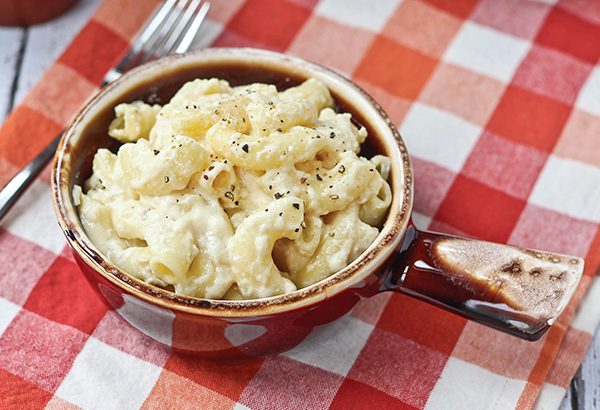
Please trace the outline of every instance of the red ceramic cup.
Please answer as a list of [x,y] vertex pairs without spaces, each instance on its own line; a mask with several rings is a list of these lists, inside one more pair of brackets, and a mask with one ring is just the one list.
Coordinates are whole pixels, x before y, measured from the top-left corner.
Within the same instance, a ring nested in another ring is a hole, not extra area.
[[[102,300],[136,328],[176,351],[214,357],[261,356],[285,351],[297,345],[316,327],[330,322],[346,314],[362,299],[388,290],[404,292],[481,323],[525,339],[535,340],[543,334],[563,310],[575,291],[583,270],[583,261],[578,258],[419,231],[411,222],[413,195],[413,175],[407,150],[394,124],[378,104],[356,85],[334,72],[299,59],[271,52],[249,49],[208,49],[203,51],[168,57],[132,70],[102,90],[76,117],[66,132],[56,154],[52,178],[53,197],[60,225],[85,276]],[[144,283],[118,268],[97,250],[82,228],[71,195],[74,184],[80,184],[91,175],[91,159],[99,147],[118,148],[118,143],[107,136],[108,125],[114,116],[113,109],[118,103],[140,99],[164,104],[182,84],[193,78],[224,78],[234,85],[261,82],[275,84],[281,89],[298,84],[309,77],[317,77],[329,87],[340,111],[348,112],[370,132],[363,149],[365,155],[384,154],[391,158],[390,184],[393,194],[393,201],[381,231],[374,243],[350,265],[322,281],[289,294],[262,299],[241,301],[209,300],[183,296]]]
[[55,18],[61,15],[67,11],[75,4],[77,0],[0,0],[0,26],[29,26],[46,22]]

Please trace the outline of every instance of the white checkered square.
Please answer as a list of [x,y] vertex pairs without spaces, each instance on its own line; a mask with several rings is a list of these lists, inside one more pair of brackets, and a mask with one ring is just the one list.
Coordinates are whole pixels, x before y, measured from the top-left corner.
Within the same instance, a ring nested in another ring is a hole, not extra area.
[[351,316],[347,315],[334,322],[316,329],[299,345],[294,349],[283,354],[287,357],[343,376],[347,375],[370,335],[373,330],[373,326]]
[[590,113],[600,116],[600,67],[596,66],[592,70],[579,93],[576,101],[575,106]]
[[81,1],[67,13],[63,14],[60,19],[55,19],[45,24],[31,26],[28,33],[27,50],[22,66],[19,71],[19,82],[15,96],[15,105],[20,103],[44,74],[52,62],[58,59],[70,41],[64,39],[72,39],[77,35],[101,4],[103,0],[91,0],[89,1]]
[[587,332],[593,335],[600,321],[600,303],[596,302],[600,299],[600,277],[595,276],[592,280],[590,285],[583,299],[579,305],[587,307],[584,309],[576,310],[570,326],[579,330]]
[[57,223],[56,215],[54,211],[51,195],[51,190],[49,185],[39,180],[34,180],[28,189],[7,215],[3,227],[13,234],[36,244],[57,254],[61,253],[66,243],[65,239]]
[[531,43],[527,41],[475,23],[467,21],[461,28],[448,47],[442,58],[442,60],[501,81],[507,83],[511,80],[519,65],[531,47]]
[[600,184],[600,169],[586,164],[568,159],[560,158],[551,154],[529,198],[530,203],[565,214],[572,217],[594,222],[600,222],[600,192],[597,188]]
[[199,30],[192,43],[189,49],[196,50],[207,48],[211,45],[222,32],[224,28],[222,24],[214,20],[206,18]]
[[233,409],[234,410],[252,410],[251,408],[237,402]]
[[515,409],[519,399],[526,385],[526,381],[515,380],[491,372],[478,366],[450,357],[438,381],[433,389],[424,410],[451,410],[474,409],[487,409],[493,403],[495,409]]
[[19,312],[21,308],[20,306],[0,297],[0,338],[15,317],[16,317]]
[[357,0],[321,0],[313,11],[319,15],[329,19],[340,23],[365,29],[371,32],[379,33],[383,28],[386,23],[389,16],[393,14],[394,10],[403,0],[373,0],[369,1]]
[[400,127],[400,132],[408,150],[412,155],[448,169],[455,172],[459,172],[473,148],[482,131],[481,127],[473,124],[453,114],[422,103],[415,103],[410,109]]
[[413,222],[418,229],[423,229],[421,230],[427,229],[432,220],[432,217],[427,216],[423,214],[414,211],[411,213],[411,217]]
[[92,337],[88,341],[76,359],[70,371],[56,392],[57,396],[74,404],[85,410],[118,409],[137,409],[141,407],[157,381],[162,368],[124,353],[119,350],[107,345]]
[[[564,388],[547,383],[543,383],[538,397],[533,407],[533,410],[537,410],[554,409],[563,408],[561,405],[566,393],[566,389]],[[567,407],[571,407],[570,405]]]

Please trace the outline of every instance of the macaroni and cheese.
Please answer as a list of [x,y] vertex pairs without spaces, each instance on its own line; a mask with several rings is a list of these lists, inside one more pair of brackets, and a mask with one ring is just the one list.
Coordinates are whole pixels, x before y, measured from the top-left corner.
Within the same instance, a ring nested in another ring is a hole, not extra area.
[[275,86],[258,83],[234,87],[220,79],[198,79],[185,84],[168,103],[162,106],[138,102],[120,104],[115,109],[116,116],[109,128],[109,135],[124,143],[115,154],[106,149],[99,149],[93,160],[93,174],[82,187],[76,186],[73,195],[84,228],[92,241],[113,263],[139,279],[184,295],[216,299],[251,299],[283,294],[315,283],[348,265],[374,241],[391,201],[391,191],[388,184],[389,158],[378,155],[368,159],[359,156],[360,146],[367,136],[366,128],[356,128],[348,113],[336,113],[332,96],[324,84],[312,78],[298,86],[279,92]]

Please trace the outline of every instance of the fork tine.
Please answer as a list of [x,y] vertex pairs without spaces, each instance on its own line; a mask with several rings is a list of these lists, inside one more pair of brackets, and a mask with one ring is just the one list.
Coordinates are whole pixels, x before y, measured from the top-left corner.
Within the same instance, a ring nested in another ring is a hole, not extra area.
[[171,52],[179,38],[182,34],[186,27],[188,27],[193,18],[200,3],[200,0],[191,0],[191,1],[183,14],[173,29],[169,36],[163,44],[160,50],[154,53],[153,58],[157,58],[166,55]]
[[185,32],[185,36],[180,40],[175,52],[179,54],[184,52],[188,50],[197,33],[207,14],[210,7],[210,2],[205,2],[201,7],[196,16],[196,17],[189,27]]
[[167,17],[157,28],[150,39],[144,45],[141,52],[141,57],[138,64],[144,63],[154,58],[155,53],[164,45],[166,40],[170,37],[178,22],[181,18],[189,0],[178,0]]
[[130,49],[126,55],[115,68],[117,72],[122,73],[133,67],[136,63],[143,49],[159,30],[158,30],[164,23],[167,18],[172,12],[174,4],[177,0],[166,0],[162,5],[157,7],[152,16],[146,22],[143,28],[132,42]]
[[[164,56],[172,52],[181,53],[187,51],[198,31],[207,14],[211,4],[207,1],[202,4],[202,0],[181,0],[174,10],[173,15],[178,14],[178,16],[173,17],[165,26],[170,25],[172,26],[163,29],[161,35],[165,38],[157,44],[142,57],[142,62],[144,62]],[[183,2],[188,3],[183,6]],[[202,5],[199,10],[198,9],[201,3]]]

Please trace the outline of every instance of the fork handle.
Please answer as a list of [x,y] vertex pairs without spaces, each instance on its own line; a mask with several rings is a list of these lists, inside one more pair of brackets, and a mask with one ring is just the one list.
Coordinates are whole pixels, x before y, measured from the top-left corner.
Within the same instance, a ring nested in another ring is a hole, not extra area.
[[9,182],[0,192],[0,225],[3,223],[5,216],[12,207],[17,201],[26,189],[35,178],[39,174],[54,155],[63,133],[61,133],[17,174]]

